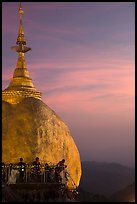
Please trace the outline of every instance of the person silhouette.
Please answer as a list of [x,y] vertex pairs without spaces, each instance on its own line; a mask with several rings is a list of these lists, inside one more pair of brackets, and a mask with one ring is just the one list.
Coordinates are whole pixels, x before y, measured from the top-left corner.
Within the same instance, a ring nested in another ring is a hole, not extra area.
[[40,181],[40,175],[41,171],[40,168],[40,164],[39,157],[36,157],[35,161],[32,163],[32,170],[31,175],[32,179],[36,181]]
[[25,177],[26,173],[26,163],[23,162],[23,158],[20,158],[20,162],[17,164],[19,172],[19,182],[24,182]]

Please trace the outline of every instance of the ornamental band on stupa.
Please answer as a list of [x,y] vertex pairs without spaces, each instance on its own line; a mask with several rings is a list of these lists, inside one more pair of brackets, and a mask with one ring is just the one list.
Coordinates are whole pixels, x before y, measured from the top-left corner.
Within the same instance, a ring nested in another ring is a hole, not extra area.
[[79,153],[76,145],[71,134],[69,129],[62,119],[49,107],[42,101],[40,92],[36,90],[30,77],[27,68],[24,54],[30,50],[30,48],[26,46],[26,40],[25,40],[22,22],[22,18],[23,12],[21,3],[20,2],[19,12],[20,18],[20,22],[17,41],[17,46],[12,47],[18,54],[18,59],[16,67],[13,76],[9,85],[6,89],[2,91],[2,161],[6,164],[13,163],[17,163],[22,156],[24,162],[28,163],[32,163],[36,157],[40,157],[40,162],[56,164],[64,158],[67,165],[67,169],[75,183],[78,187],[80,181],[81,175],[81,162]]

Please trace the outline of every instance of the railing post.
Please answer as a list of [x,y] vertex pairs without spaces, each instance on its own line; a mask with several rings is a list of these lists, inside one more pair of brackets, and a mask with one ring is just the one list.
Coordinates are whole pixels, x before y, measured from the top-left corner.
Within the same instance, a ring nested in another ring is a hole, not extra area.
[[45,177],[46,171],[44,171],[44,184],[45,182]]
[[27,184],[27,168],[26,166],[25,173],[25,180]]

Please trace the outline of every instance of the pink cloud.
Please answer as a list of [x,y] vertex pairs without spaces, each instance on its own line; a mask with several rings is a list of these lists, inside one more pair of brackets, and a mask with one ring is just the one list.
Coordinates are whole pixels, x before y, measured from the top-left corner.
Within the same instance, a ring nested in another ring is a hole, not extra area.
[[[26,67],[29,67],[30,77],[38,84],[41,91],[45,91],[45,86],[48,91],[56,90],[60,90],[64,88],[64,87],[69,88],[69,87],[80,88],[85,86],[88,88],[89,85],[92,90],[92,93],[96,92],[96,88],[102,92],[102,90],[109,95],[114,94],[128,94],[134,96],[134,72],[133,65],[127,64],[123,64],[123,62],[119,62],[118,64],[113,64],[113,60],[110,64],[110,60],[106,61],[96,61],[95,59],[90,61],[86,60],[77,61],[73,62],[68,60],[67,63],[65,60],[60,62],[53,61],[48,63],[41,62],[40,64],[38,60],[38,62],[34,64],[30,64]],[[13,74],[11,70],[3,69],[3,80],[9,80]],[[62,72],[60,74],[54,75],[50,75],[51,79],[46,80],[46,74],[50,73],[50,69],[51,70],[56,68],[57,73],[61,68]],[[43,80],[39,79],[43,76]],[[92,88],[93,85],[93,90]]]

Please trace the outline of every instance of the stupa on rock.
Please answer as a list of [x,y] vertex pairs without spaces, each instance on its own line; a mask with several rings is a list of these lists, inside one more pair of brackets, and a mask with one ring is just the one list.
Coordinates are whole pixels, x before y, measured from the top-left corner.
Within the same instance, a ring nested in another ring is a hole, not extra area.
[[20,4],[19,10],[20,20],[19,29],[18,34],[16,45],[18,45],[11,48],[18,53],[18,59],[16,67],[13,76],[9,85],[6,89],[2,91],[2,162],[6,163],[6,164],[18,162],[21,156],[25,162],[30,163],[38,156],[43,163],[49,162],[53,164],[57,164],[61,160],[64,158],[66,162],[68,171],[77,186],[78,186],[80,181],[81,175],[81,162],[79,153],[75,143],[67,126],[59,116],[49,107],[42,101],[41,97],[41,93],[37,91],[29,75],[25,60],[25,53],[31,49],[28,47],[26,47],[26,40],[24,36],[22,21],[23,12],[21,2]]

